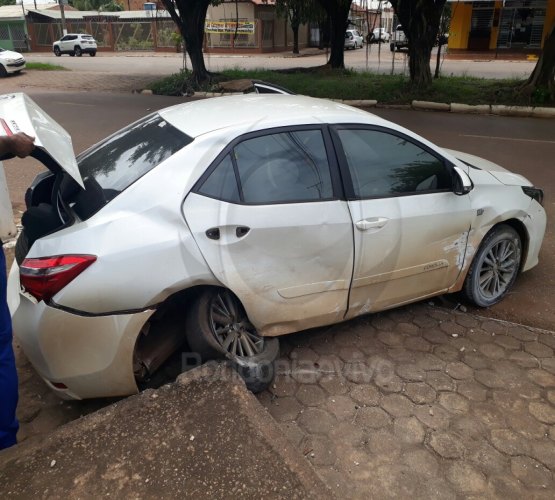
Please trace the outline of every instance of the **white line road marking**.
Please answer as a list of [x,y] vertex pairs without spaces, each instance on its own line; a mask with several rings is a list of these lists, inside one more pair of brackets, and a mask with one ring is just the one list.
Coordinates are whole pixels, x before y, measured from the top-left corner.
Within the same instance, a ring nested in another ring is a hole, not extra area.
[[512,138],[508,137],[490,136],[481,135],[467,134],[458,134],[462,137],[466,137],[482,139],[497,140],[514,141],[527,142],[538,143],[555,144],[555,140],[544,140],[534,139]]

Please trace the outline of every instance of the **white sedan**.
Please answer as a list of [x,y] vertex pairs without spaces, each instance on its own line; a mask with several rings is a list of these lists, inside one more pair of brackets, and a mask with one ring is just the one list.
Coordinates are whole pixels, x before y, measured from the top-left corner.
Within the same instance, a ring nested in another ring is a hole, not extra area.
[[17,73],[26,68],[26,61],[24,57],[20,53],[0,48],[0,77],[4,77],[8,75],[8,74]]
[[50,387],[61,397],[74,399],[133,394],[172,353],[180,349],[199,354],[199,358],[226,357],[240,370],[253,390],[260,390],[270,383],[278,350],[277,336],[337,322],[445,293],[461,292],[473,303],[487,308],[507,295],[519,273],[536,266],[546,224],[542,191],[520,176],[486,160],[439,147],[400,126],[363,111],[329,101],[290,95],[251,95],[216,98],[180,104],[149,115],[74,158],[69,136],[29,99],[21,94],[0,100],[0,108],[14,126],[37,137],[36,155],[52,172],[39,175],[27,193],[23,227],[9,279],[9,298],[15,333],[29,360]]

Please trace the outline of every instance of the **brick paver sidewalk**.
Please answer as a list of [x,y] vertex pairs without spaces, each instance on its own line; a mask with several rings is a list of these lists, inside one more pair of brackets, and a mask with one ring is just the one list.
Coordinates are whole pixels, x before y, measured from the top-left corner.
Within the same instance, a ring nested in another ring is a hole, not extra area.
[[14,75],[0,79],[0,94],[15,91],[24,92],[28,89],[33,88],[66,91],[97,91],[126,92],[139,91],[146,88],[148,84],[160,79],[159,75],[147,76],[94,72],[66,71],[47,71],[29,70],[19,75]]
[[555,468],[555,336],[550,333],[437,308],[422,304],[362,318],[332,327],[282,338],[282,356],[278,365],[280,373],[271,390],[260,395],[259,399],[281,426],[284,432],[316,468],[321,477],[343,498],[452,498],[473,496],[480,498],[553,498],[555,494],[553,475]]

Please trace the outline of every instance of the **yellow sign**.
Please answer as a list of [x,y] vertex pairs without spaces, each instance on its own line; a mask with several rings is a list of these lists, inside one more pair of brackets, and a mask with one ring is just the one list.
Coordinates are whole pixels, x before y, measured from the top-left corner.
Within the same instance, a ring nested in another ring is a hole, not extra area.
[[255,34],[255,22],[243,21],[236,22],[228,21],[211,21],[205,20],[205,32],[213,34],[235,34],[236,32],[240,34]]

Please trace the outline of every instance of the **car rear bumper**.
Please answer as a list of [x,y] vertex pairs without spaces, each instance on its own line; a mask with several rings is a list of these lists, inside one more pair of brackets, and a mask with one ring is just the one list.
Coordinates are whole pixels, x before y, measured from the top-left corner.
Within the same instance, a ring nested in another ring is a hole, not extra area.
[[150,310],[137,313],[100,316],[83,316],[51,307],[42,302],[37,303],[33,298],[19,291],[19,272],[15,263],[10,273],[8,291],[14,333],[28,359],[39,374],[56,394],[65,399],[79,399],[129,395],[138,391],[133,372],[133,354],[137,336],[154,311]]

